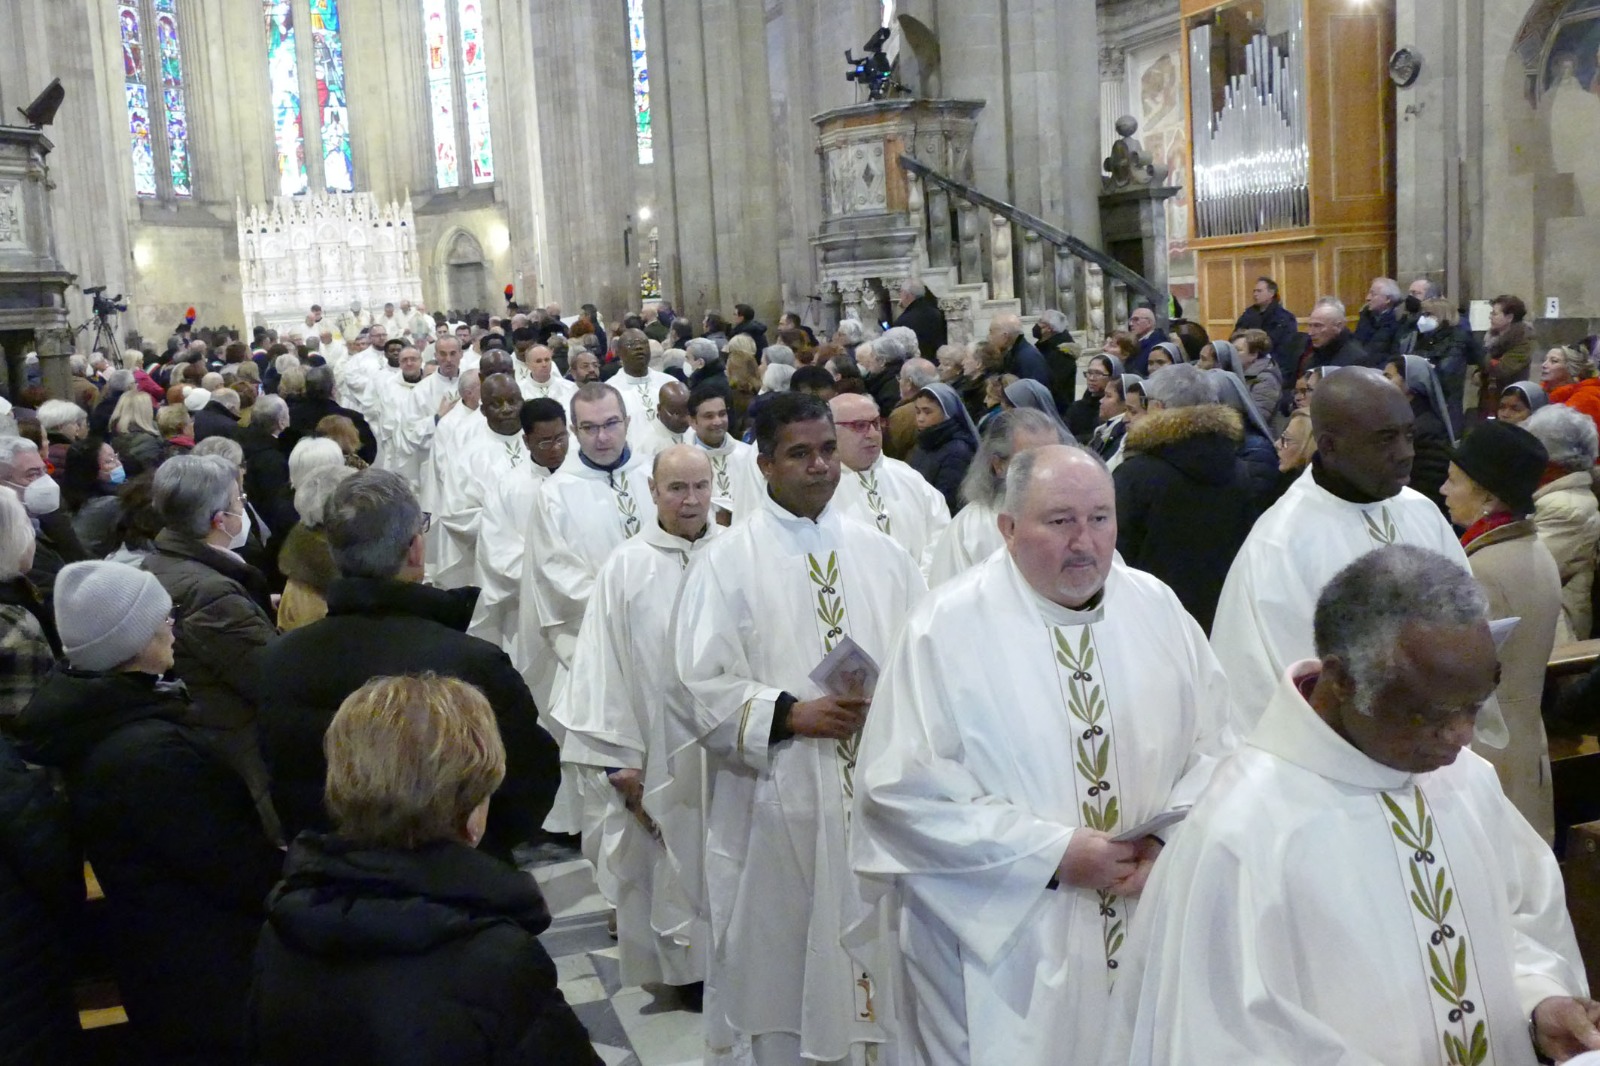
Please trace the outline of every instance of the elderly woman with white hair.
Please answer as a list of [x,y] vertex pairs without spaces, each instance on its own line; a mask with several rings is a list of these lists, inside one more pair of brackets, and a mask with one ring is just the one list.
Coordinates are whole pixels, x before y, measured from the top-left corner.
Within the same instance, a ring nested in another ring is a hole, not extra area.
[[327,615],[326,589],[338,575],[323,528],[329,503],[337,486],[356,471],[342,465],[319,467],[304,475],[294,494],[294,506],[301,519],[288,533],[278,557],[278,566],[286,580],[278,611],[278,623],[281,630],[287,632],[323,618]]
[[43,679],[55,665],[61,651],[54,621],[41,596],[25,574],[33,567],[36,543],[32,520],[14,492],[0,491],[0,721],[7,730],[13,717],[24,708]]
[[1555,559],[1562,582],[1562,616],[1557,632],[1557,644],[1589,639],[1592,632],[1591,598],[1595,572],[1595,551],[1600,539],[1600,511],[1594,491],[1594,470],[1600,447],[1600,433],[1590,417],[1567,406],[1553,405],[1538,410],[1521,425],[1543,443],[1550,459],[1540,486],[1533,494],[1534,508],[1533,520],[1537,533]]
[[75,441],[89,435],[88,413],[75,403],[51,399],[41,403],[37,411],[38,421],[47,438],[46,459],[53,475],[59,481],[65,468],[65,460],[68,447]]

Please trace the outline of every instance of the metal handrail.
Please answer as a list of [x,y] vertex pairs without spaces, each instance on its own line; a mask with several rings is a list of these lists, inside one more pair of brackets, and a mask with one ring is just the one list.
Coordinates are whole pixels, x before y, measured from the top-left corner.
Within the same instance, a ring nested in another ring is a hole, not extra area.
[[1165,318],[1167,296],[1141,275],[1110,256],[1047,222],[1016,206],[994,198],[959,181],[937,172],[912,156],[902,154],[899,158],[901,166],[910,173],[930,182],[977,206],[984,208],[1038,235],[1047,242],[1059,248],[1066,248],[1075,256],[1098,265],[1107,277],[1119,281],[1150,301],[1159,318]]

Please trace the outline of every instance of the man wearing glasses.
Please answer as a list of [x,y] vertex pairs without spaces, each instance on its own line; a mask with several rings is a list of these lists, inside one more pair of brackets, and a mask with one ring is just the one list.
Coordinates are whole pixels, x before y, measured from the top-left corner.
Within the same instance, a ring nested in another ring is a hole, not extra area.
[[883,455],[883,435],[878,406],[869,395],[839,394],[829,402],[838,436],[838,452],[843,468],[834,503],[840,511],[890,536],[909,552],[926,578],[934,544],[952,518],[943,496],[907,463]]
[[[618,389],[598,381],[581,387],[569,405],[579,447],[577,462],[567,462],[538,488],[527,516],[518,610],[518,660],[526,670],[552,669],[551,688],[559,691],[559,672],[569,668],[595,579],[612,550],[656,522],[656,507],[648,488],[649,462],[629,446],[630,420]],[[574,834],[583,828],[574,768],[563,766],[563,785],[544,828],[551,833]],[[558,743],[564,739],[559,725],[547,720]]]

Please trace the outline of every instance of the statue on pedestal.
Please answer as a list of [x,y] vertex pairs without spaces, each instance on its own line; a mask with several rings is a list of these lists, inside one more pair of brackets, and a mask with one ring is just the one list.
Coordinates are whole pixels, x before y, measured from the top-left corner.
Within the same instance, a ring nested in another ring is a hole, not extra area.
[[1161,185],[1166,177],[1166,166],[1154,163],[1143,151],[1142,145],[1134,136],[1138,128],[1137,119],[1125,114],[1116,121],[1115,128],[1119,139],[1113,143],[1110,156],[1103,161],[1102,187],[1104,192],[1115,192],[1139,186]]

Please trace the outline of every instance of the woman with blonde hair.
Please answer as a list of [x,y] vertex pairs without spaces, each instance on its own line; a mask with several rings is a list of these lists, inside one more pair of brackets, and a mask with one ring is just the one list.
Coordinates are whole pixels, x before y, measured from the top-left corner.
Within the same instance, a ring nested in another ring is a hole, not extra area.
[[261,937],[247,1029],[248,1060],[261,1066],[410,1062],[599,1064],[587,1034],[558,988],[555,967],[538,938],[551,921],[536,879],[476,849],[485,829],[491,796],[505,777],[505,751],[493,711],[482,692],[461,680],[429,674],[374,678],[343,701],[322,739],[327,765],[324,797],[335,828],[332,833],[303,832],[290,847],[282,881],[267,900],[268,920]]
[[315,437],[333,440],[340,448],[344,456],[345,465],[354,470],[366,469],[369,465],[358,453],[361,446],[360,436],[353,422],[348,417],[340,415],[328,415],[319,420],[315,428]]
[[110,434],[109,443],[122,462],[130,478],[158,466],[165,456],[162,434],[156,423],[153,402],[149,396],[135,388],[122,393],[113,409],[109,422]]
[[337,485],[356,472],[350,466],[320,466],[304,476],[294,492],[293,503],[300,520],[289,532],[280,551],[277,564],[286,581],[279,605],[278,624],[281,631],[286,632],[326,617],[326,590],[338,575],[323,528],[329,502]]
[[1600,379],[1596,375],[1596,368],[1588,353],[1580,347],[1555,347],[1547,352],[1539,371],[1540,382],[1552,403],[1564,405],[1580,411],[1600,423]]
[[740,334],[727,343],[726,352],[727,374],[731,396],[729,404],[730,416],[729,432],[742,439],[745,431],[749,407],[762,388],[762,377],[758,362],[754,340],[746,334]]

